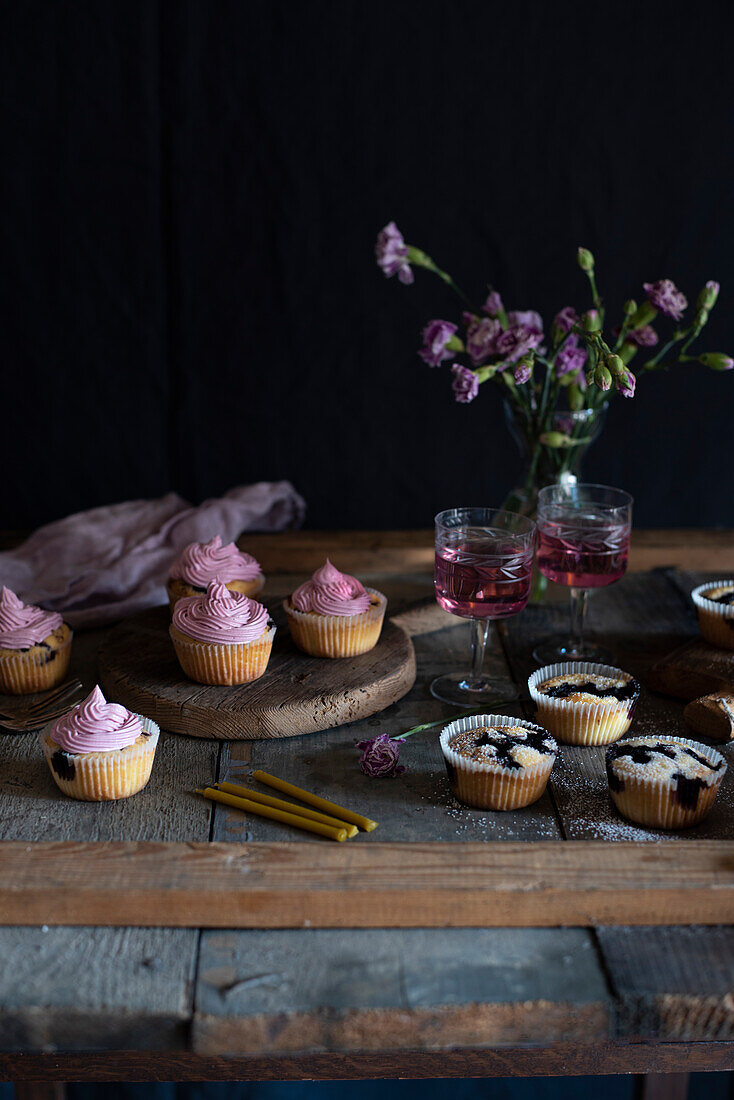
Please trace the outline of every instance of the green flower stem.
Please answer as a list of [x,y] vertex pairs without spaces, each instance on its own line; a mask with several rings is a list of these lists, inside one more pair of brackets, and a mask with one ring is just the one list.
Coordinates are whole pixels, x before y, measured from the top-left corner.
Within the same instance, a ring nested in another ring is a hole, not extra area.
[[430,729],[448,724],[453,721],[463,717],[468,717],[485,712],[487,707],[465,710],[456,714],[428,723],[421,724],[413,727],[404,733],[397,735],[393,740],[402,740],[411,735]]
[[421,250],[413,246],[408,246],[408,262],[415,265],[423,268],[435,274],[449,286],[465,304],[468,308],[474,312],[478,312],[463,291],[461,290],[448,273],[442,271],[428,255]]
[[617,352],[621,349],[628,331],[630,330],[630,326],[631,318],[625,315],[622,322],[614,347],[614,351]]
[[643,365],[643,369],[648,370],[655,369],[665,357],[670,350],[682,337],[682,335],[676,335],[668,341],[653,358],[649,360]]
[[602,302],[598,292],[594,273],[593,269],[586,272],[590,285],[592,293],[592,299],[594,307],[600,312],[600,320],[603,324],[603,311]]
[[657,309],[648,301],[644,301],[638,308],[631,318],[629,324],[630,329],[636,329],[651,324],[657,315]]

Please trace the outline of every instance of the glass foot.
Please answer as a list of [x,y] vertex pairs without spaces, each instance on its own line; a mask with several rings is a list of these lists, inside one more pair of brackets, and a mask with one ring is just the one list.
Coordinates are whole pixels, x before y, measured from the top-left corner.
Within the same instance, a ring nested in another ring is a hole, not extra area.
[[608,649],[585,642],[579,645],[571,639],[556,638],[540,644],[533,650],[532,657],[542,666],[555,663],[579,660],[606,663],[614,663],[614,656]]
[[438,699],[456,706],[470,708],[491,707],[515,701],[519,698],[519,692],[513,687],[503,691],[502,686],[487,680],[482,680],[469,683],[466,676],[460,673],[444,674],[434,679],[430,686],[431,694]]

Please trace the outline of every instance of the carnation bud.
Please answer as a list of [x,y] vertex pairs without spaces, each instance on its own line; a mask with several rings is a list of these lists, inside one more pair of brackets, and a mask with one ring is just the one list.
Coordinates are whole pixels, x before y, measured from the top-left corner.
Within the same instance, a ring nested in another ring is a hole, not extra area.
[[697,309],[694,319],[694,327],[697,329],[702,329],[707,322],[709,317],[709,310],[703,306]]
[[634,397],[636,386],[636,379],[634,374],[630,371],[623,367],[623,374],[617,376],[615,380],[617,390],[623,397],[630,398]]
[[612,385],[613,379],[611,372],[604,364],[599,364],[596,369],[594,375],[594,380],[596,384],[602,391],[606,392],[610,390]]
[[637,304],[634,299],[630,299],[625,302],[623,309],[626,316],[629,317],[633,316],[637,310]]
[[720,288],[718,282],[712,281],[708,281],[704,287],[699,293],[696,306],[700,309],[711,310],[715,304],[717,300]]
[[583,316],[582,320],[585,330],[591,332],[600,330],[600,319],[599,312],[595,309],[589,309]]
[[535,360],[534,354],[532,352],[521,357],[517,362],[514,368],[513,375],[514,380],[517,385],[521,385],[525,384],[531,379]]
[[582,270],[588,273],[593,272],[594,268],[594,256],[589,250],[582,247],[579,247],[577,251],[577,262]]
[[611,354],[606,357],[606,366],[610,373],[611,377],[616,378],[623,377],[626,373],[625,364],[619,355]]
[[559,431],[550,431],[541,434],[539,438],[540,443],[554,449],[568,447],[572,442],[569,436]]
[[734,359],[722,353],[703,353],[698,357],[698,361],[704,365],[716,371],[727,371],[734,368]]

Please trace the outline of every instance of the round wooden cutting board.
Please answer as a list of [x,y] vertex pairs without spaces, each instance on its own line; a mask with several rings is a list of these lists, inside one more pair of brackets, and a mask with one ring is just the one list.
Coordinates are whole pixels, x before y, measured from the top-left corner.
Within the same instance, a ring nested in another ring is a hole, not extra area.
[[405,630],[386,619],[378,646],[360,657],[329,660],[308,657],[296,648],[279,613],[270,611],[278,628],[268,668],[264,676],[249,685],[222,687],[200,685],[187,679],[179,666],[168,633],[170,621],[168,606],[155,608],[125,620],[111,631],[99,652],[100,681],[107,698],[155,720],[163,729],[197,737],[236,740],[270,739],[301,735],[352,722],[379,712],[406,694],[415,682],[416,668],[413,644]]

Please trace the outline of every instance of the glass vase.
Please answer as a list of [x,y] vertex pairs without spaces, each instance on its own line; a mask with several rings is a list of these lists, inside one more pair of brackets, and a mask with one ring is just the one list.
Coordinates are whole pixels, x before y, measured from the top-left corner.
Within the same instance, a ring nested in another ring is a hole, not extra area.
[[[548,417],[540,429],[534,417],[528,415],[506,400],[504,410],[506,424],[520,451],[523,461],[522,478],[505,500],[503,507],[533,518],[536,516],[538,491],[548,485],[572,482],[580,479],[582,461],[588,449],[600,434],[604,425],[608,403],[603,403],[599,407],[572,411],[557,410]],[[563,440],[559,447],[540,440],[550,433],[557,433],[553,443]]]

